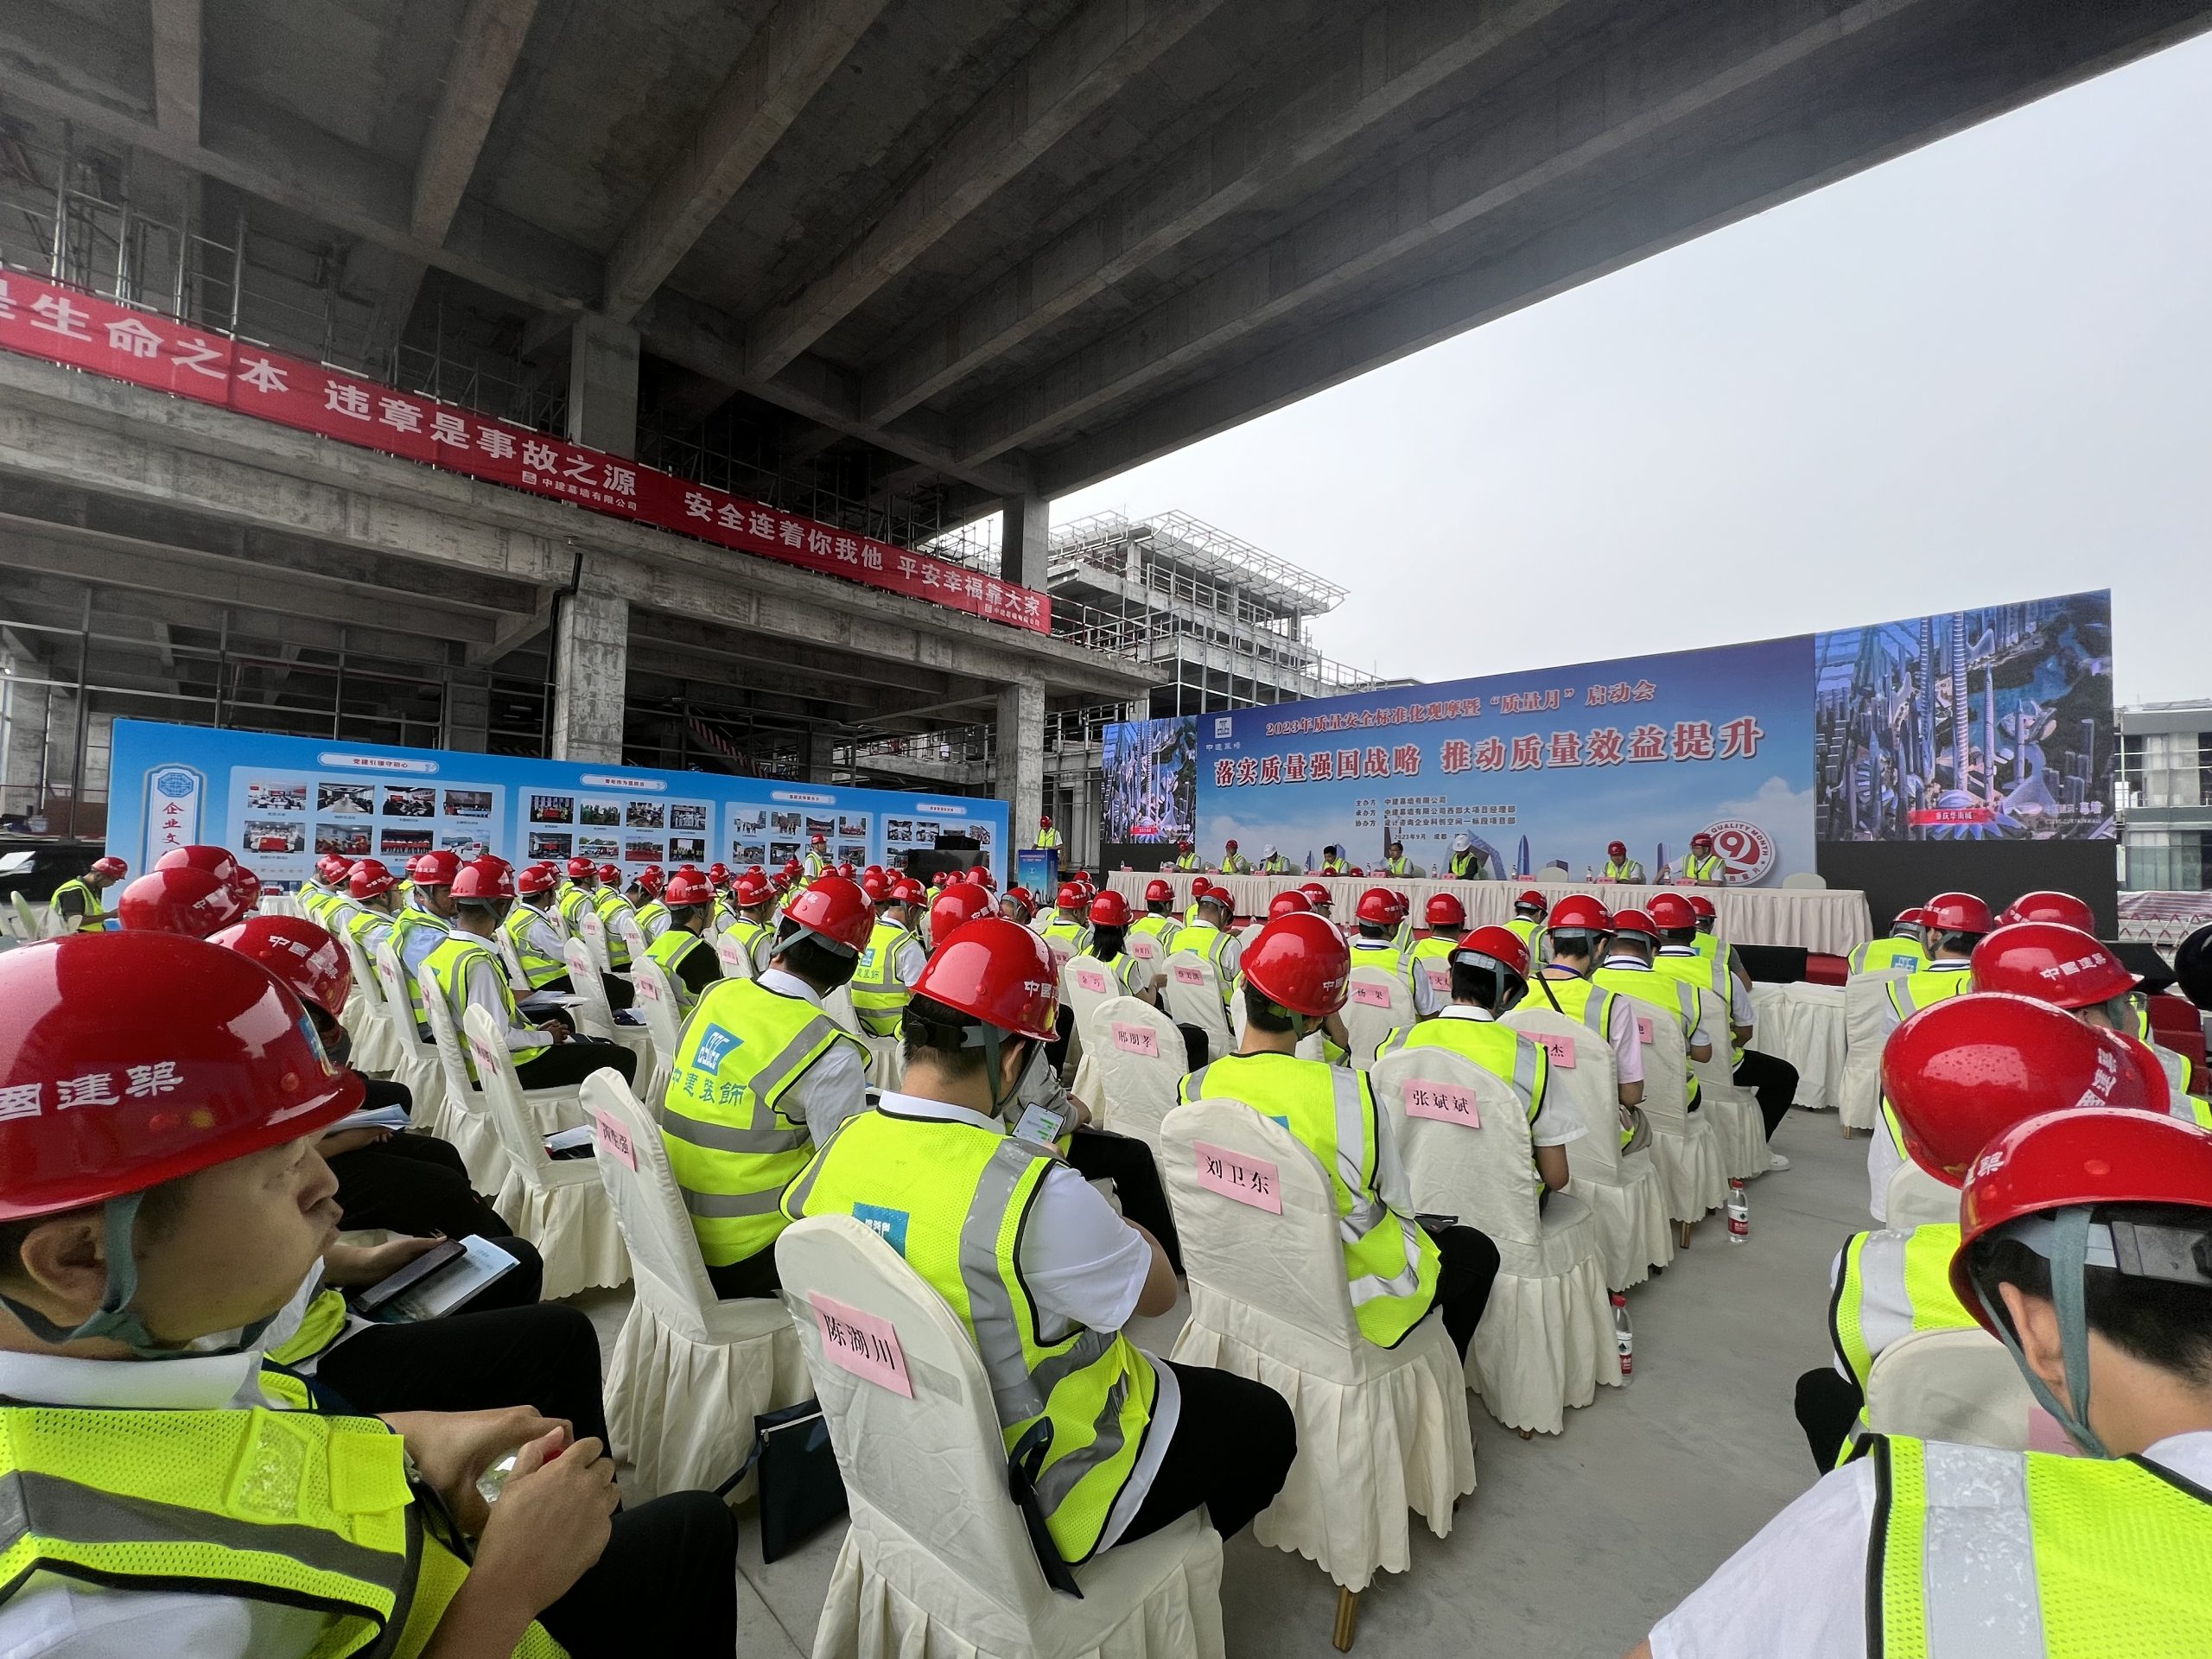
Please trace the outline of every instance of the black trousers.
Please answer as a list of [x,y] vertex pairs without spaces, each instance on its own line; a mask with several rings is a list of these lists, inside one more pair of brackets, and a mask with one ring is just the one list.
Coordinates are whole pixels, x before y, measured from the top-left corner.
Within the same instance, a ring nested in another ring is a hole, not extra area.
[[1160,1244],[1175,1272],[1182,1273],[1179,1241],[1161,1179],[1148,1146],[1141,1141],[1101,1129],[1084,1128],[1071,1134],[1068,1163],[1087,1180],[1112,1179],[1125,1217],[1144,1227]]
[[1209,1063],[1210,1047],[1207,1033],[1198,1026],[1178,1022],[1178,1029],[1184,1041],[1187,1070],[1196,1071]]
[[1046,1046],[1047,1061],[1056,1072],[1064,1070],[1074,1029],[1073,1010],[1065,1006],[1057,1010],[1055,1027],[1056,1036]]
[[[603,990],[611,1007],[619,1009],[632,1007],[634,990],[632,982],[609,973],[602,973],[600,976]],[[574,993],[572,976],[563,973],[535,988],[536,992],[566,995]]]
[[1500,1264],[1501,1257],[1494,1242],[1473,1227],[1455,1225],[1431,1232],[1440,1255],[1435,1302],[1449,1337],[1463,1361],[1486,1306]]
[[357,1073],[360,1077],[364,1090],[363,1109],[379,1109],[397,1106],[411,1115],[413,1104],[411,1091],[404,1084],[395,1080],[373,1078]]
[[1733,1073],[1733,1080],[1756,1093],[1764,1123],[1764,1133],[1770,1140],[1791,1108],[1800,1076],[1796,1067],[1784,1059],[1747,1049]]
[[598,1561],[568,1592],[539,1616],[539,1621],[575,1659],[632,1659],[634,1655],[728,1655],[736,1641],[735,1560],[738,1528],[735,1516],[712,1492],[683,1491],[616,1513],[610,1538]]
[[381,1142],[331,1157],[327,1160],[339,1181],[343,1227],[350,1230],[378,1229],[419,1236],[442,1234],[453,1238],[508,1234],[507,1225],[486,1200],[474,1192],[459,1152],[449,1143],[429,1135],[401,1132]]
[[780,1288],[780,1279],[772,1244],[751,1256],[724,1267],[707,1266],[708,1275],[718,1298],[725,1300],[774,1295]]
[[635,1052],[619,1043],[573,1039],[541,1049],[535,1057],[518,1065],[518,1074],[524,1089],[563,1086],[576,1084],[594,1071],[611,1068],[618,1071],[626,1084],[634,1083],[638,1062]]
[[1236,1534],[1274,1500],[1286,1478],[1297,1451],[1296,1422],[1286,1401],[1267,1385],[1214,1369],[1162,1362],[1176,1376],[1180,1395],[1179,1417],[1147,1494],[1118,1541],[1128,1542],[1154,1533],[1203,1503],[1214,1529],[1224,1540]]
[[1833,1469],[1845,1443],[1851,1437],[1866,1401],[1857,1382],[1827,1366],[1801,1375],[1796,1388],[1795,1412],[1817,1468],[1823,1474]]

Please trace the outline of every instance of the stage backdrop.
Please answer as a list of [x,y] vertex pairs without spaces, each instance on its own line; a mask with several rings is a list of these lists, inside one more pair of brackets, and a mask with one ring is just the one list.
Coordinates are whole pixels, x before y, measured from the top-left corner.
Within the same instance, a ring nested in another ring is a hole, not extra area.
[[1001,876],[1009,809],[1000,801],[813,785],[776,780],[334,741],[120,719],[114,722],[107,850],[143,872],[166,848],[204,841],[237,851],[266,882],[294,886],[309,875],[318,853],[379,857],[391,866],[436,847],[469,856],[487,849],[519,864],[582,855],[635,870],[650,862],[773,866],[804,854],[814,833],[826,836],[831,858],[862,865],[934,847],[940,834],[971,836]]
[[[1268,844],[1303,868],[1317,867],[1325,844],[1343,844],[1352,863],[1372,869],[1393,836],[1430,874],[1442,873],[1454,836],[1466,833],[1508,876],[1560,861],[1573,879],[1604,864],[1608,841],[1623,840],[1652,877],[1681,860],[1693,832],[1712,833],[1733,884],[1768,885],[1821,866],[1822,842],[2111,840],[2113,758],[2109,593],[2096,592],[1829,632],[1197,716],[1196,838],[1205,862],[1216,863],[1229,836],[1255,862]],[[1149,734],[1149,724],[1108,729],[1108,755],[1171,752]],[[1149,842],[1134,812],[1106,824],[1105,842]]]

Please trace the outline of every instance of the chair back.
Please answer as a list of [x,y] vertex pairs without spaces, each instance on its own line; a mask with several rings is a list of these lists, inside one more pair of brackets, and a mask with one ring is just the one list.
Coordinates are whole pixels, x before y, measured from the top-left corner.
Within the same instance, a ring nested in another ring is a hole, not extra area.
[[[1217,1098],[1179,1105],[1162,1123],[1160,1165],[1176,1222],[1187,1280],[1194,1297],[1214,1296],[1242,1306],[1252,1319],[1291,1328],[1310,1340],[1298,1344],[1303,1369],[1313,1369],[1316,1341],[1336,1362],[1332,1381],[1353,1382],[1361,1375],[1356,1357],[1363,1340],[1353,1315],[1332,1186],[1311,1152],[1286,1129],[1240,1102]],[[1280,1213],[1229,1197],[1205,1180],[1217,1177],[1237,1185],[1224,1153],[1249,1173],[1255,1169],[1274,1182]]]
[[[1885,1225],[1902,1230],[1929,1224],[1959,1224],[1961,1192],[1929,1174],[1907,1156],[1890,1177],[1885,1192]],[[1886,1124],[1878,1122],[1874,1132],[1878,1135],[1888,1133]]]
[[1140,931],[1132,928],[1125,935],[1125,947],[1134,957],[1142,963],[1156,986],[1162,974],[1165,957],[1160,940],[1150,931]]
[[671,1328],[696,1343],[709,1341],[709,1310],[718,1301],[670,1165],[660,1129],[617,1071],[608,1067],[588,1074],[580,1088],[582,1103],[596,1132],[595,1165],[631,1258],[636,1293]]
[[715,939],[715,947],[724,978],[753,980],[757,976],[756,965],[747,944],[738,935],[728,931],[718,933]]
[[[60,937],[69,928],[68,918],[50,902],[37,911],[33,925],[35,930],[33,937],[41,940]],[[16,897],[18,906],[25,907],[18,914],[28,913],[28,906],[19,893]]]
[[503,1034],[485,1009],[471,1006],[464,1011],[463,1022],[470,1052],[482,1084],[480,1109],[488,1118],[497,1140],[518,1175],[536,1185],[550,1160],[542,1135],[524,1099],[521,1083]]
[[1998,1339],[1978,1327],[1912,1332],[1885,1349],[1870,1369],[1866,1392],[1866,1420],[1875,1432],[2019,1451],[2028,1448],[2034,1397],[2009,1353]]
[[1689,1066],[1702,1087],[1728,1089],[1733,1086],[1732,1043],[1729,1005],[1713,989],[1694,986],[1699,998],[1702,1026],[1713,1043],[1710,1057],[1705,1061],[1688,1060]]
[[18,937],[28,941],[35,941],[43,936],[40,914],[22,893],[18,891],[10,893],[11,906]]
[[579,911],[576,933],[587,948],[588,957],[597,972],[611,972],[611,957],[608,950],[604,924],[594,908],[587,902]]
[[1071,957],[1060,965],[1058,977],[1062,1003],[1069,1008],[1085,1052],[1093,1048],[1096,1010],[1101,1005],[1121,996],[1120,983],[1113,965],[1085,953]]
[[472,1117],[483,1118],[486,1110],[480,1084],[470,1075],[470,1067],[449,1007],[427,963],[416,972],[434,1042],[450,1096],[462,1113]]
[[1396,1050],[1376,1061],[1369,1074],[1379,1109],[1389,1116],[1418,1212],[1455,1216],[1493,1238],[1534,1246],[1542,1233],[1526,1104],[1510,1084],[1459,1053],[1425,1046]]
[[1373,1063],[1377,1048],[1392,1030],[1412,1025],[1418,1016],[1409,984],[1403,976],[1390,969],[1357,964],[1350,969],[1347,999],[1341,1015],[1350,1042],[1349,1065],[1363,1071]]
[[1850,976],[1844,988],[1846,1052],[1860,1049],[1878,1058],[1878,1051],[1897,1022],[1889,994],[1891,982],[1904,976],[1909,969],[1899,968]]
[[616,912],[613,926],[613,932],[627,951],[632,969],[644,957],[647,941],[633,912],[626,908]]
[[1167,956],[1162,984],[1165,1006],[1173,1021],[1197,1026],[1207,1034],[1211,1054],[1217,1058],[1230,1052],[1233,1044],[1224,989],[1212,961],[1197,951],[1179,950]]
[[528,995],[531,988],[513,940],[503,925],[495,931],[491,942],[503,964],[509,984],[520,996]]
[[644,1020],[661,1062],[671,1065],[681,1038],[683,1020],[678,991],[659,963],[642,957],[634,963],[632,976],[636,994],[635,1008]]
[[1814,872],[1795,872],[1784,876],[1781,884],[1783,888],[1802,890],[1825,890],[1828,885],[1825,878]]
[[569,970],[572,994],[577,1000],[569,1009],[579,1033],[613,1039],[616,1030],[599,965],[586,939],[572,936],[563,944],[563,956]]
[[865,1040],[866,1033],[857,1015],[849,984],[838,987],[822,999],[823,1011],[843,1030]]
[[1571,1103],[1588,1133],[1567,1144],[1571,1180],[1614,1186],[1624,1185],[1620,1150],[1620,1127],[1617,1064],[1611,1045],[1599,1034],[1539,1001],[1523,1002],[1506,1016],[1503,1023],[1545,1042],[1549,1052],[1547,1081],[1548,1097]]
[[352,989],[348,1003],[355,1047],[354,1064],[370,1071],[389,1071],[397,1067],[399,1058],[390,1052],[393,1028],[386,1015],[382,987],[376,967],[356,938],[349,933],[340,935],[352,968]]
[[1643,1110],[1655,1134],[1682,1137],[1688,1135],[1687,1046],[1678,1019],[1666,1010],[1629,998],[1630,1009],[1636,1018],[1644,1071]]
[[[803,1219],[781,1233],[775,1246],[781,1281],[853,1510],[872,1512],[970,1589],[1033,1626],[1050,1618],[1052,1600],[1007,1487],[1005,1441],[976,1344],[944,1301],[875,1233],[849,1216],[825,1215]],[[847,1331],[846,1310],[891,1328],[911,1397],[848,1369],[825,1354],[822,1320],[835,1319]],[[967,1494],[963,1502],[947,1503],[950,1493]]]
[[1162,1011],[1140,999],[1123,995],[1109,998],[1098,1005],[1096,1014],[1096,1046],[1090,1050],[1098,1067],[1102,1100],[1091,1103],[1103,1112],[1101,1126],[1141,1139],[1159,1155],[1161,1122],[1175,1105],[1186,1067],[1185,1050],[1179,1028]]

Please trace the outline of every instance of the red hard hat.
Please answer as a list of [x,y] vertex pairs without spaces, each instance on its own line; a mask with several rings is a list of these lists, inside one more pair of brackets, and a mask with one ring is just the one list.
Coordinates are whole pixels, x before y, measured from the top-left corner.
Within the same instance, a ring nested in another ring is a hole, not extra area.
[[[969,868],[965,874],[966,879],[992,892],[996,890],[995,878],[988,866],[979,864]],[[1087,886],[1088,880],[1087,874],[1084,878]]]
[[302,1001],[335,1020],[341,1016],[353,983],[350,954],[327,930],[304,918],[256,915],[211,936],[209,942],[239,952],[261,964]]
[[1452,948],[1452,957],[1456,961],[1469,956],[1488,958],[1524,982],[1529,978],[1530,961],[1526,944],[1509,929],[1497,925],[1486,925],[1469,932]]
[[[930,999],[1009,1033],[1049,1041],[1055,1038],[1057,976],[1049,949],[1031,930],[995,916],[981,915],[940,941],[913,988],[914,996]],[[963,887],[980,895],[983,890],[969,882],[947,889],[949,893]]]
[[2028,893],[2017,899],[1999,919],[2000,923],[2018,922],[2042,922],[2060,924],[2094,936],[2095,925],[2093,912],[2087,903],[2076,896],[2061,892],[2046,890]]
[[485,900],[515,898],[517,890],[512,871],[504,861],[486,856],[464,863],[454,874],[450,884],[452,895],[456,900],[465,899]]
[[2140,1205],[2212,1210],[2212,1134],[2170,1116],[2111,1109],[2086,1108],[2049,1112],[2014,1124],[1993,1140],[1974,1161],[1961,1201],[1961,1242],[1951,1265],[1951,1284],[1961,1302],[1993,1334],[1997,1334],[1967,1273],[1969,1248],[1977,1239],[2017,1219],[2079,1206]]
[[1395,927],[1405,918],[1405,909],[1395,894],[1384,888],[1369,888],[1361,894],[1356,910],[1357,919],[1361,923]]
[[1647,906],[1649,918],[1655,925],[1662,931],[1694,930],[1698,915],[1686,898],[1676,893],[1663,891],[1654,895]]
[[565,874],[571,880],[596,880],[597,867],[594,861],[587,857],[577,856],[569,858],[565,867]]
[[1020,906],[1026,914],[1033,915],[1035,909],[1035,904],[1033,897],[1026,888],[1018,884],[1008,887],[1001,897],[1001,904],[1011,901]]
[[397,884],[397,879],[385,864],[372,857],[358,861],[353,867],[348,880],[348,892],[353,899],[365,900],[391,890]]
[[1900,912],[1892,923],[1892,931],[1907,925],[1923,929],[1929,925],[1931,919],[1929,912],[1919,906],[1913,906]]
[[875,923],[872,907],[856,883],[831,874],[817,879],[789,905],[786,912],[791,920],[834,949],[841,948],[856,954],[866,946]]
[[1332,905],[1332,889],[1318,880],[1308,882],[1298,890],[1308,899],[1309,905],[1317,909]]
[[1659,937],[1659,930],[1649,916],[1640,908],[1625,907],[1613,912],[1611,931],[1616,936],[1639,938],[1656,946]]
[[619,885],[622,878],[621,866],[607,861],[598,865],[595,874],[601,886]]
[[649,895],[657,896],[660,894],[666,880],[665,874],[658,864],[648,864],[641,869],[633,879],[634,884]]
[[1293,889],[1278,892],[1270,900],[1268,912],[1270,918],[1287,914],[1310,912],[1312,909],[1311,902],[1301,891]]
[[1350,963],[1349,947],[1335,925],[1309,912],[1298,912],[1270,919],[1242,953],[1242,973],[1246,981],[1277,1006],[1307,1017],[1324,1017],[1341,1008],[1346,999]]
[[752,870],[735,877],[732,886],[733,897],[741,908],[753,907],[769,903],[774,895],[772,885],[765,874]]
[[1109,889],[1100,893],[1090,902],[1089,920],[1094,926],[1128,927],[1134,917],[1126,898],[1117,891]]
[[1211,888],[1211,882],[1205,876],[1195,876],[1192,880],[1191,892],[1193,902]]
[[1164,880],[1155,879],[1148,882],[1145,895],[1147,903],[1171,902],[1174,894],[1172,886]]
[[1179,852],[1188,853],[1193,850],[1193,843],[1189,838],[1180,838],[1177,844]]
[[978,918],[988,916],[994,907],[990,894],[975,883],[963,881],[947,885],[931,902],[929,915],[931,938],[934,944],[941,947],[953,932]]
[[811,844],[817,847],[826,845],[826,836],[821,834],[816,834],[811,836]]
[[1997,925],[1985,901],[1974,895],[1948,891],[1930,899],[1924,907],[1929,917],[1929,925],[1942,932],[1985,934],[1993,931]]
[[1238,848],[1240,842],[1235,838],[1228,838],[1225,842],[1225,849],[1234,851]]
[[1461,902],[1449,893],[1439,893],[1428,897],[1424,907],[1424,924],[1429,929],[1442,931],[1457,931],[1465,926],[1465,913]]
[[853,865],[849,861],[842,861],[836,864],[831,873],[849,880],[856,880],[856,873]]
[[2088,932],[2072,926],[2048,921],[2019,921],[1997,928],[1977,943],[1971,956],[1971,974],[1976,990],[2015,993],[2071,1010],[2103,1002],[2138,989],[2141,981],[2125,968],[2113,952]]
[[410,878],[416,886],[442,887],[450,883],[461,863],[459,855],[451,850],[440,849],[417,855],[408,867]]
[[711,904],[715,897],[715,889],[709,875],[690,867],[686,867],[677,871],[667,879],[662,895],[664,903],[672,908]]
[[235,890],[206,870],[192,868],[151,871],[132,881],[120,894],[116,908],[119,924],[124,930],[180,934],[199,941],[238,921],[247,910]]
[[518,895],[530,895],[551,890],[557,886],[558,877],[554,869],[543,865],[534,865],[518,873],[514,879]]
[[319,878],[327,885],[334,885],[343,877],[348,867],[344,860],[330,853],[318,855],[315,866]]
[[1618,840],[1608,842],[1607,850],[1608,857],[1616,861],[1625,860],[1627,851],[1625,843]]
[[1911,1015],[1891,1033],[1882,1052],[1881,1085],[1900,1125],[1904,1151],[1920,1167],[1952,1186],[1961,1185],[1979,1152],[2001,1132],[2028,1117],[2078,1105],[2100,1105],[2161,1113],[2169,1108],[2166,1081],[2139,1046],[2116,1033],[2085,1025],[2046,1003],[2016,995],[1975,992],[1943,999]]
[[364,1091],[359,1076],[330,1065],[299,1001],[262,967],[200,940],[144,932],[76,935],[0,957],[0,1097],[34,1109],[0,1118],[0,1221],[38,1217],[120,1197],[319,1131],[359,1106]]
[[919,882],[911,877],[900,875],[893,880],[891,890],[893,899],[898,903],[910,905],[923,903],[927,899],[927,889]]
[[99,857],[90,867],[90,873],[107,877],[118,879],[128,873],[129,866],[125,861],[111,855]]
[[733,874],[726,863],[717,861],[710,864],[706,873],[710,881],[717,887],[727,886]]
[[1050,813],[1040,814],[1039,822],[1041,827],[1050,827],[1053,821]]
[[1532,912],[1537,917],[1542,917],[1549,907],[1548,902],[1541,893],[1535,890],[1527,890],[1519,895],[1513,903],[1516,912]]
[[1703,832],[1699,832],[1693,835],[1690,839],[1690,846],[1693,850],[1702,849],[1709,851],[1713,848],[1713,839],[1710,835]]
[[889,903],[893,898],[893,885],[888,877],[880,868],[863,873],[859,882],[862,893],[873,903]]
[[1546,925],[1552,931],[1580,931],[1602,933],[1611,932],[1613,926],[1613,918],[1605,905],[1589,895],[1573,894],[1561,899],[1552,908]]
[[[202,868],[226,885],[247,884],[253,897],[259,895],[259,877],[225,847],[206,844],[194,844],[169,849],[155,860],[153,869]],[[345,860],[334,858],[334,863],[351,869]],[[318,859],[318,868],[325,861]]]
[[1712,900],[1700,893],[1694,893],[1688,895],[1688,901],[1698,918],[1701,920],[1713,918],[1718,914]]
[[1071,880],[1062,884],[1058,890],[1055,904],[1063,908],[1077,908],[1085,902],[1085,892],[1081,884]]

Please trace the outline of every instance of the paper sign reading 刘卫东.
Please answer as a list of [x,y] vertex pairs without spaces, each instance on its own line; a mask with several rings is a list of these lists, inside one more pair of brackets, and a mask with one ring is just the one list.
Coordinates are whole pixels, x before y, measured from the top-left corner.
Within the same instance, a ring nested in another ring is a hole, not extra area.
[[912,1399],[912,1378],[893,1323],[847,1306],[817,1293],[810,1298],[810,1309],[822,1339],[824,1356],[841,1369],[904,1397]]
[[1250,1206],[1277,1214],[1281,1212],[1279,1167],[1274,1163],[1207,1142],[1193,1142],[1198,1180],[1202,1187]]

